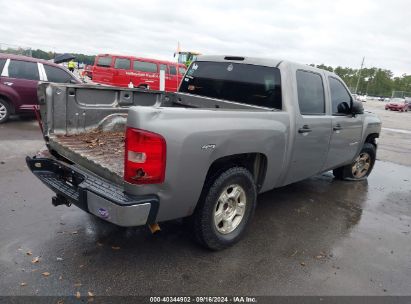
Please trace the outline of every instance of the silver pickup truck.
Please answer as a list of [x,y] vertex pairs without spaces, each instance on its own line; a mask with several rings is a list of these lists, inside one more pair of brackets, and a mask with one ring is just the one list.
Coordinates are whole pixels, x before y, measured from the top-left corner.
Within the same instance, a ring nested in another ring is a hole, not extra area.
[[258,194],[332,169],[337,179],[362,180],[370,174],[376,158],[377,139],[382,125],[376,114],[364,113],[361,103],[354,101],[344,82],[335,74],[309,66],[286,61],[232,56],[204,56],[192,63],[176,93],[68,84],[39,84],[38,95],[44,135],[48,150],[27,158],[27,165],[38,178],[57,194],[52,200],[54,205],[75,205],[100,218],[120,226],[156,225],[160,222],[186,217],[196,239],[205,246],[214,250],[222,249],[235,243],[241,238],[253,215]]

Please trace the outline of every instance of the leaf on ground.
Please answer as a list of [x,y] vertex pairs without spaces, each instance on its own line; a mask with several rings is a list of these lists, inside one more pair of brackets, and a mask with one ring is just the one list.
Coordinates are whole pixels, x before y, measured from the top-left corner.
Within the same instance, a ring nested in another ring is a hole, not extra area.
[[74,231],[72,232],[70,233],[72,234],[78,234],[78,231]]
[[97,246],[101,246],[99,247],[103,246],[103,244],[99,242],[97,242]]
[[37,256],[33,258],[31,262],[32,263],[34,264],[39,262],[40,261],[40,257],[38,256]]
[[112,246],[111,248],[114,250],[120,250],[120,247],[118,246]]
[[84,266],[84,264],[82,264],[78,267],[81,268],[85,267]]
[[57,304],[64,304],[64,301],[63,300],[59,300],[58,299]]
[[80,298],[81,296],[80,292],[78,290],[76,293],[76,298]]
[[31,251],[27,251],[26,254],[26,255],[31,256],[32,254],[32,252]]
[[75,287],[79,287],[83,285],[80,283],[75,283],[74,285]]
[[63,278],[60,274],[59,279],[60,280],[64,279]]
[[94,294],[92,292],[88,291],[88,296],[90,297],[94,297]]
[[47,277],[48,276],[51,274],[48,272],[43,272],[42,275]]
[[23,286],[27,286],[27,283],[23,282],[22,283],[21,281],[20,286],[25,287]]
[[56,260],[59,261],[63,261],[63,258],[59,257],[57,257]]
[[302,266],[306,266],[305,262],[301,262],[300,265]]

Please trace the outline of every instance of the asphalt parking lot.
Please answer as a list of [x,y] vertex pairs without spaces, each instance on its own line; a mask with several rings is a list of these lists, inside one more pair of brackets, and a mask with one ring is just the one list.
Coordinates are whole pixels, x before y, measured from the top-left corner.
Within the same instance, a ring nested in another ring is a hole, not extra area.
[[51,207],[52,193],[26,169],[24,157],[33,154],[44,145],[36,120],[16,119],[0,127],[0,295],[71,295],[92,293],[96,295],[346,295],[411,295],[411,226],[411,113],[385,112],[382,102],[367,102],[364,107],[379,114],[383,121],[383,131],[379,142],[378,159],[369,180],[358,182],[335,181],[330,172],[259,196],[257,210],[249,231],[244,239],[234,247],[220,252],[209,252],[194,244],[180,221],[164,223],[160,233],[152,235],[146,227],[125,229],[117,227],[94,218],[75,207]]

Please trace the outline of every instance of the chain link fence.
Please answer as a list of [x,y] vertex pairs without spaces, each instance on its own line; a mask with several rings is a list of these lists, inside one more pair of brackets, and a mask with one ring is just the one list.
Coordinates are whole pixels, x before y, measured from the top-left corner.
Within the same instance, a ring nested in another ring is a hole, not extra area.
[[392,91],[392,98],[405,98],[407,97],[411,98],[411,92],[401,91]]
[[28,47],[24,47],[16,45],[9,44],[0,42],[0,53],[5,53],[18,55],[22,55],[32,57],[32,49]]

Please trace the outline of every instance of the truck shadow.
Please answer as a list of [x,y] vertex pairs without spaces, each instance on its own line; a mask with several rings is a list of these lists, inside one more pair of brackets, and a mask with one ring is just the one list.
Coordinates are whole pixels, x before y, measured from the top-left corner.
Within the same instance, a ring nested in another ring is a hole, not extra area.
[[60,251],[67,261],[64,266],[57,266],[55,272],[74,278],[81,277],[82,282],[87,281],[92,282],[94,276],[105,273],[116,277],[116,284],[123,284],[133,289],[133,281],[144,280],[145,288],[155,288],[166,293],[176,279],[193,286],[197,284],[212,284],[205,278],[212,276],[223,281],[236,283],[225,292],[238,291],[238,285],[250,283],[250,278],[270,276],[275,266],[278,271],[289,271],[290,263],[299,267],[301,262],[310,263],[332,260],[334,245],[344,238],[348,237],[361,218],[363,206],[367,200],[367,181],[355,182],[336,181],[330,172],[307,180],[262,194],[258,198],[258,204],[255,216],[244,239],[234,246],[220,252],[211,252],[200,247],[191,240],[190,233],[180,221],[172,221],[161,224],[162,232],[152,235],[146,227],[134,228],[123,228],[112,225],[85,214],[74,239],[70,234],[59,239],[49,240],[45,245],[45,255]]
[[[262,233],[267,240],[267,233],[272,236],[272,240],[277,244],[282,235],[288,235],[287,242],[290,246],[290,236],[295,236],[298,242],[302,241],[300,233],[306,233],[310,230],[310,235],[304,235],[304,239],[330,239],[348,234],[352,228],[359,222],[362,212],[362,205],[366,201],[368,184],[367,180],[359,182],[337,181],[330,172],[309,179],[258,195],[258,202],[255,214],[246,237],[250,241],[259,240]],[[162,231],[152,235],[147,227],[133,228],[122,228],[108,223],[90,215],[90,221],[98,241],[103,242],[109,242],[113,240],[129,248],[128,240],[135,237],[135,242],[143,244],[147,248],[150,242],[154,245],[160,242],[169,246],[168,242],[181,245],[191,243],[190,235],[182,221],[171,221],[160,224]],[[331,233],[333,229],[337,233]],[[140,242],[137,238],[143,238]]]

